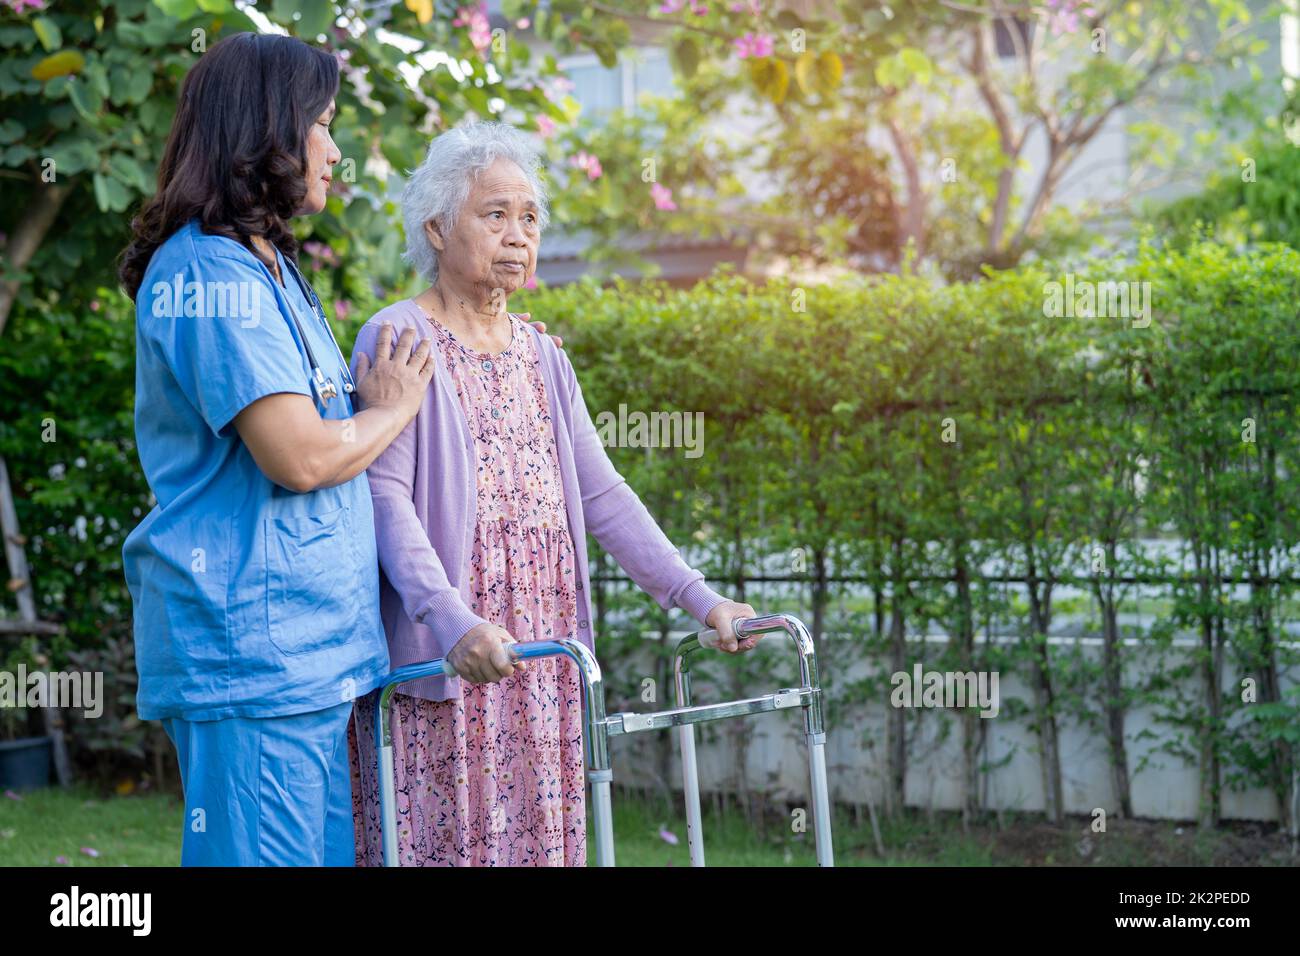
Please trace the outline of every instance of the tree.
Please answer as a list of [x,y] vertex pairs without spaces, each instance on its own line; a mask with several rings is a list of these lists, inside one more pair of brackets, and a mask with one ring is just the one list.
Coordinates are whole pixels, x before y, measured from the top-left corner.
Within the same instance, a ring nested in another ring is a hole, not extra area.
[[[436,16],[432,0],[355,5],[280,0],[255,8],[234,6],[230,0],[127,0],[112,3],[9,0],[0,6],[0,178],[10,199],[0,211],[5,270],[0,291],[0,334],[16,306],[40,313],[39,301],[52,291],[89,301],[101,288],[113,289],[113,258],[127,241],[130,212],[154,189],[155,171],[182,77],[208,46],[236,30],[260,30],[259,22],[325,45],[339,56],[343,75],[338,100],[337,140],[344,157],[325,213],[299,228],[330,247],[316,262],[334,270],[333,293],[366,295],[371,285],[390,288],[408,278],[400,260],[401,236],[387,186],[390,173],[416,164],[433,132],[449,127],[466,115],[501,116],[530,129],[541,115],[566,124],[571,113],[549,94],[547,83],[559,74],[553,56],[534,64],[530,47],[520,40],[522,19],[490,31],[484,5],[445,9]],[[604,51],[622,31],[572,31],[567,42],[598,44]]]
[[[1037,250],[1059,251],[1080,240],[1079,225],[1125,208],[1132,196],[1166,178],[1157,171],[1185,148],[1171,124],[1179,108],[1166,80],[1208,84],[1216,69],[1248,62],[1252,76],[1260,76],[1253,59],[1268,43],[1251,35],[1251,12],[1241,0],[1207,0],[1203,3],[1054,0],[1045,3],[812,0],[772,4],[670,0],[604,0],[588,4],[591,21],[632,22],[669,43],[684,103],[733,115],[746,104],[763,125],[744,160],[774,180],[773,198],[718,211],[788,255],[809,255],[821,262],[846,259],[858,268],[897,268],[908,243],[956,277],[978,277],[982,265],[1011,266]],[[1077,223],[1060,208],[1057,197],[1085,150],[1123,109],[1131,112],[1126,188],[1115,200],[1084,205]],[[1027,180],[1022,174],[1034,138],[1041,140],[1045,158]],[[1184,113],[1201,120],[1195,102]]]

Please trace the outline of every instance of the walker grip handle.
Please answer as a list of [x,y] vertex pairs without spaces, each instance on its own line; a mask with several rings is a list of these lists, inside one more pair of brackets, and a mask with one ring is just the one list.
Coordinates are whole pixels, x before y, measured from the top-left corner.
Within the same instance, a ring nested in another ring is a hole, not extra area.
[[[443,658],[443,673],[446,678],[455,678],[460,676],[448,658]],[[513,663],[518,663],[520,659],[519,654],[513,646],[508,646],[508,653]],[[512,640],[508,643],[512,645],[518,642]]]
[[[702,648],[721,649],[721,637],[716,629],[710,628],[698,632],[697,638],[699,644]],[[739,642],[748,636],[745,632],[744,625],[749,622],[751,618],[744,618],[733,621],[733,630]]]

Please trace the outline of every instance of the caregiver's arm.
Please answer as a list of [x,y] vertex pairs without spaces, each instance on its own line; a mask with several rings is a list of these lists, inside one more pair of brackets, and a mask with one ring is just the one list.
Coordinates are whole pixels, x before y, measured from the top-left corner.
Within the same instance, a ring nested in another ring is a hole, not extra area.
[[235,427],[262,472],[279,485],[296,492],[306,492],[343,483],[363,472],[412,420],[434,372],[428,339],[412,352],[414,329],[405,330],[392,350],[392,325],[385,324],[379,334],[375,363],[363,354],[355,378],[362,409],[350,419],[334,420],[322,419],[312,398],[299,394],[281,393],[264,396],[241,411],[234,420]]
[[572,412],[574,453],[586,528],[641,589],[649,593],[665,610],[676,604],[706,626],[717,629],[726,652],[751,650],[760,638],[753,637],[737,642],[731,625],[734,620],[757,615],[751,606],[726,599],[706,585],[703,574],[689,567],[624,478],[616,471],[592,422],[569,357],[563,356],[561,366]]

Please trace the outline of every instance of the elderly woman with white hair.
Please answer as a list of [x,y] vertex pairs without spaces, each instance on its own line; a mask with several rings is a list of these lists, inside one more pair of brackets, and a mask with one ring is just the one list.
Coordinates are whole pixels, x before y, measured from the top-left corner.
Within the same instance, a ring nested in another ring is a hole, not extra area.
[[[751,650],[757,639],[736,640],[731,622],[755,614],[753,608],[718,596],[683,559],[606,456],[568,357],[550,338],[506,310],[507,298],[533,276],[548,211],[538,152],[525,135],[505,124],[480,122],[438,135],[402,193],[408,259],[431,284],[422,293],[381,310],[359,332],[352,361],[374,354],[383,323],[431,341],[438,368],[415,419],[368,469],[381,570],[381,612],[393,666],[448,657],[460,678],[431,678],[402,685],[392,698],[399,855],[402,865],[584,865],[585,813],[580,683],[576,669],[565,657],[512,663],[509,643],[574,638],[594,649],[586,541],[588,531],[664,609],[676,605],[719,633],[728,652]],[[373,726],[376,692],[358,700],[351,740],[358,863],[382,864]]]

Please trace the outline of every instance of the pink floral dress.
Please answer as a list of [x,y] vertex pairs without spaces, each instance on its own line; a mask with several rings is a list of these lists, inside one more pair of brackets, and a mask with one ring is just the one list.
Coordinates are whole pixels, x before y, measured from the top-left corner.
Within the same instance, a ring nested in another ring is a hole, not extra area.
[[[436,702],[394,693],[392,709],[399,859],[404,866],[583,866],[586,858],[581,689],[576,669],[565,657],[530,660],[527,670],[497,683],[475,684],[463,680],[461,698]],[[577,617],[575,549],[569,531],[555,443],[539,360],[527,327],[511,314],[513,338],[507,350],[495,356],[466,348],[442,324],[432,323],[434,346],[452,375],[477,451],[477,521],[470,573],[473,611],[525,642],[573,636]],[[376,692],[358,700],[349,736],[358,865],[383,865],[373,732]]]

